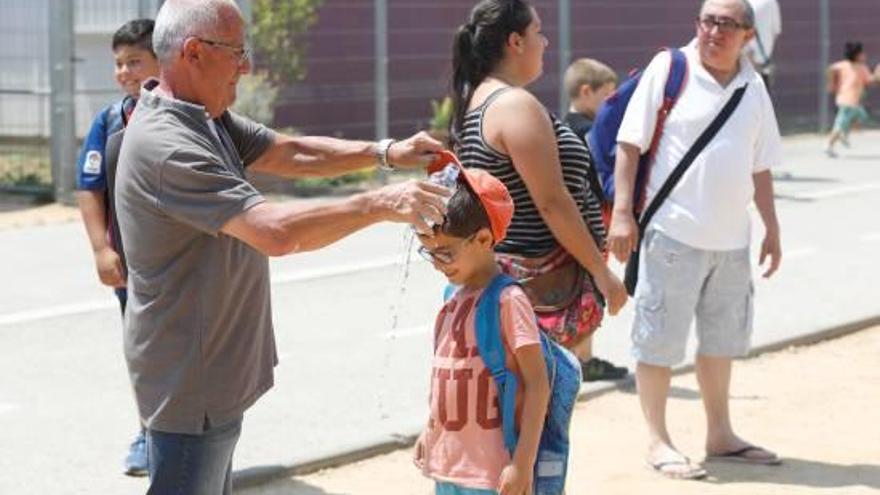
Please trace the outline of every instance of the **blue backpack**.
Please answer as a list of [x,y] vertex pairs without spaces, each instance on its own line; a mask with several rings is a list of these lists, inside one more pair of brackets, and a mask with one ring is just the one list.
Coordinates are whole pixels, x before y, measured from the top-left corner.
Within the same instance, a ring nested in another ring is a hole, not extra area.
[[[552,340],[541,330],[541,344],[549,379],[551,392],[538,450],[534,472],[533,495],[563,495],[569,458],[569,428],[574,408],[580,388],[582,376],[580,363],[573,354]],[[518,377],[505,366],[505,348],[501,336],[500,313],[500,294],[507,287],[519,283],[506,274],[498,274],[482,294],[476,306],[475,321],[477,346],[480,355],[496,384],[499,401],[505,447],[513,457],[518,439],[515,412]],[[450,285],[445,292],[446,300],[453,295],[455,288]]]
[[[601,186],[601,196],[607,205],[613,203],[615,189],[614,178],[618,131],[630,100],[641,78],[642,70],[633,72],[603,104],[598,111],[592,128],[588,136],[588,142]],[[636,180],[635,196],[633,202],[636,213],[640,213],[644,206],[645,192],[650,166],[659,143],[665,121],[682,91],[688,71],[687,59],[680,49],[667,49],[672,59],[664,91],[664,100],[658,112],[654,133],[649,150],[640,157]]]

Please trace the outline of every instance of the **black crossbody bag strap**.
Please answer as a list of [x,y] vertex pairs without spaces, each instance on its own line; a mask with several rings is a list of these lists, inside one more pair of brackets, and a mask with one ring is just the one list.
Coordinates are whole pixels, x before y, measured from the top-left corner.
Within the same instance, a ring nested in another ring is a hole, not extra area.
[[631,255],[626,267],[624,283],[629,294],[634,295],[638,279],[638,271],[641,243],[651,219],[678,183],[692,163],[718,133],[739,105],[748,85],[746,83],[735,91],[721,111],[699,137],[666,180],[643,213],[639,222],[639,236],[638,247]]

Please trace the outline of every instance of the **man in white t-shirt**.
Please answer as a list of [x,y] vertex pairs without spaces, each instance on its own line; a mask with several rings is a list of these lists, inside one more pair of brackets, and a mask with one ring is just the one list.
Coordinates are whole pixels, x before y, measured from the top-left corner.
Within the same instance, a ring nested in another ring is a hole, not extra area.
[[[707,475],[702,466],[689,460],[674,447],[666,427],[665,412],[672,367],[684,359],[690,325],[695,316],[698,340],[696,370],[707,415],[706,459],[778,465],[777,455],[747,442],[734,434],[728,412],[731,359],[748,353],[752,322],[752,283],[749,256],[750,234],[749,204],[754,200],[767,231],[760,253],[760,264],[769,257],[770,265],[763,276],[768,277],[779,267],[781,252],[770,169],[781,162],[781,140],[771,101],[760,77],[741,52],[754,33],[754,15],[746,0],[705,0],[696,25],[697,38],[683,49],[688,61],[688,74],[682,94],[666,121],[647,185],[647,202],[651,200],[679,162],[739,87],[746,86],[744,97],[725,125],[696,159],[651,220],[643,240],[632,337],[638,390],[650,434],[647,462],[660,474],[675,478],[699,478]],[[639,155],[649,149],[670,63],[669,54],[660,53],[646,69],[626,111],[619,133],[615,180],[617,186],[608,247],[620,261],[626,261],[638,244],[638,228],[632,212],[634,181]]]
[[754,11],[756,36],[746,45],[745,53],[762,77],[769,87],[774,70],[773,55],[777,37],[782,33],[782,24],[780,8],[777,0],[748,0]]

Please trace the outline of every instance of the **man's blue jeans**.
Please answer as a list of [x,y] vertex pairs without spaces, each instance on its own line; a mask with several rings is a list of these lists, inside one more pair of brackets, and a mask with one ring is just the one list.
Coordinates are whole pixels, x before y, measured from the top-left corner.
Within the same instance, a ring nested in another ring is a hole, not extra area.
[[233,453],[241,431],[242,418],[220,426],[209,425],[201,435],[169,433],[147,429],[147,437],[150,483],[147,495],[168,495],[172,494],[199,495],[228,495],[232,494],[231,471]]

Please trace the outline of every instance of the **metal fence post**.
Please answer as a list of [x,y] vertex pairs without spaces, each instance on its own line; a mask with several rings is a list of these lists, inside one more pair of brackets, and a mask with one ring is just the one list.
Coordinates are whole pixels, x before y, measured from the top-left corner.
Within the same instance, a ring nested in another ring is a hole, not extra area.
[[819,53],[818,104],[818,125],[820,133],[824,133],[829,129],[830,119],[828,104],[828,97],[826,93],[826,72],[827,68],[830,64],[830,45],[831,41],[830,10],[830,0],[819,0],[819,16],[820,34]]
[[[374,72],[375,136],[376,141],[389,137],[389,121],[388,70],[388,21],[387,0],[374,0],[374,47],[375,51]],[[379,171],[379,178],[382,184],[388,183],[388,174],[383,171]]]
[[375,136],[377,140],[387,138],[389,133],[388,98],[388,52],[387,35],[388,23],[387,0],[375,0],[375,28],[375,72],[374,76],[375,86]]
[[559,112],[560,117],[567,113],[569,102],[568,96],[565,89],[564,76],[566,70],[571,60],[571,0],[559,0],[558,4],[559,44]]
[[51,0],[49,10],[49,51],[50,73],[50,105],[51,113],[50,120],[51,170],[54,199],[65,204],[74,204],[73,192],[75,177],[74,165],[76,157],[74,82],[74,3],[67,0]]

